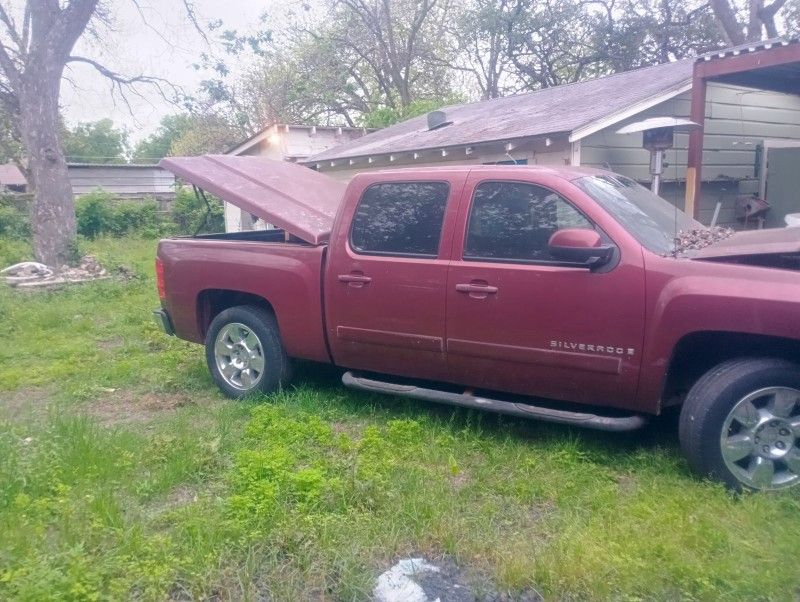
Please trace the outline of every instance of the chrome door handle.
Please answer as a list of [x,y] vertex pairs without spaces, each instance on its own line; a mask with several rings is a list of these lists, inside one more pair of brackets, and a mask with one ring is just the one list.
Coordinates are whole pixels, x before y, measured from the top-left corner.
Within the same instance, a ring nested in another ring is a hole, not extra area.
[[456,284],[456,291],[466,293],[477,293],[486,295],[489,294],[495,294],[498,292],[498,288],[494,286],[487,285],[473,284],[461,283],[463,284]]
[[361,273],[352,273],[350,274],[342,274],[338,275],[338,279],[340,282],[347,283],[349,287],[359,288],[371,282],[372,278]]

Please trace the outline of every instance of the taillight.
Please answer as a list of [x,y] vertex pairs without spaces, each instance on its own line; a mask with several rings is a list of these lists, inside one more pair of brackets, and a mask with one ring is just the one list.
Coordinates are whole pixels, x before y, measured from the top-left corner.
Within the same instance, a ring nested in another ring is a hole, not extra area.
[[157,287],[159,298],[163,301],[166,297],[164,275],[164,270],[163,261],[157,257],[155,261],[155,268],[157,283]]

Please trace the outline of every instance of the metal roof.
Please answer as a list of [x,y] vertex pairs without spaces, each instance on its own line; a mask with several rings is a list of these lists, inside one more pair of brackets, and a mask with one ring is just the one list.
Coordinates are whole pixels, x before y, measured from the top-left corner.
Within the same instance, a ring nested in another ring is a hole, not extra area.
[[25,186],[27,183],[25,178],[22,173],[16,165],[12,163],[8,163],[0,165],[0,185],[11,186]]
[[706,54],[698,58],[695,65],[695,76],[708,80],[757,89],[768,90],[791,94],[800,94],[800,39],[776,39],[742,45]]
[[741,54],[755,52],[761,50],[767,50],[778,47],[800,44],[800,38],[782,39],[784,38],[773,38],[768,40],[752,42],[719,50],[707,52],[701,55],[697,58],[697,62],[706,61],[740,55]]
[[428,129],[426,115],[413,118],[327,150],[305,160],[310,163],[375,155],[433,149],[571,132],[625,111],[625,110],[691,83],[693,60],[692,58],[540,90],[529,93],[453,106],[443,108],[451,125],[432,130]]

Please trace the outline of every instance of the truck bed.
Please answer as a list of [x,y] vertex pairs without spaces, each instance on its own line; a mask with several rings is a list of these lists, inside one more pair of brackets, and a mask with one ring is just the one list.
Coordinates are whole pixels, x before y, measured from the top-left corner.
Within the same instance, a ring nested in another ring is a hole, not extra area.
[[324,245],[314,246],[295,239],[286,243],[282,229],[198,236],[191,238],[174,238],[162,240],[158,247],[158,256],[163,265],[166,288],[165,308],[173,319],[176,336],[202,344],[214,307],[233,298],[240,300],[250,295],[266,300],[276,316],[287,354],[293,357],[318,361],[331,361],[324,340],[321,276],[326,249]]

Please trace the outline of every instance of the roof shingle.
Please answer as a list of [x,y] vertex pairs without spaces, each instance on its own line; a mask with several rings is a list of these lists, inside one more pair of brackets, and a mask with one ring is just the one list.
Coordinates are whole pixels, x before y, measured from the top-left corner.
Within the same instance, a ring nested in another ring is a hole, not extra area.
[[25,186],[27,183],[22,173],[16,165],[12,163],[8,163],[6,164],[0,164],[0,185],[7,186]]
[[694,58],[643,68],[586,81],[563,85],[518,95],[452,106],[443,108],[452,124],[435,130],[427,130],[426,115],[413,118],[327,150],[309,158],[308,163],[338,159],[439,148],[568,132],[610,116],[683,85],[691,80]]

